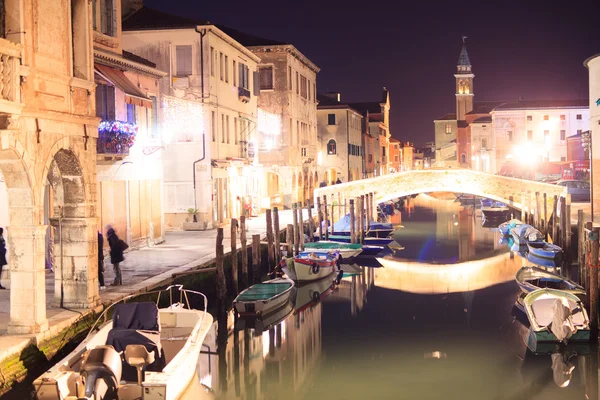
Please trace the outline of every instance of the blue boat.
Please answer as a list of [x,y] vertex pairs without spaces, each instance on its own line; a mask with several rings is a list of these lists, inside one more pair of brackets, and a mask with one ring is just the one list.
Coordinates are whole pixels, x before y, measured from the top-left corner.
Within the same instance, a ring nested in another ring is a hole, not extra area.
[[516,274],[515,279],[523,294],[527,294],[536,290],[546,288],[555,289],[571,293],[575,295],[582,301],[585,299],[586,293],[584,288],[578,284],[564,277],[544,270],[540,268],[529,266],[521,268]]
[[527,252],[526,257],[527,260],[533,264],[544,267],[549,268],[555,268],[560,266],[562,262],[562,258],[556,259],[558,260],[553,260],[545,258],[538,257],[535,255],[531,253]]
[[511,220],[504,222],[503,223],[499,225],[497,229],[504,235],[509,235],[511,230],[517,226],[521,225],[524,223],[523,222],[517,219],[511,219]]
[[486,198],[487,199],[481,199],[481,210],[483,215],[486,220],[497,220],[501,219],[505,220],[508,219],[508,215],[510,214],[510,210],[508,206],[504,203]]
[[526,247],[528,242],[543,241],[544,237],[542,233],[531,225],[523,223],[523,224],[517,226],[510,230],[510,233],[514,240],[515,244],[521,247]]
[[527,243],[528,249],[529,254],[539,258],[542,258],[558,262],[562,260],[563,254],[562,248],[554,244],[543,241],[536,241]]
[[[394,231],[394,227],[391,223],[383,222],[369,221],[369,228],[367,232],[365,232],[365,237],[369,237],[386,238]],[[339,220],[333,224],[333,235],[340,235],[351,236],[351,228],[350,215],[346,214]],[[366,226],[366,218],[365,220],[365,228]]]
[[[363,237],[363,245],[378,246],[386,246],[395,240],[392,238],[385,238],[367,237]],[[341,235],[329,235],[328,237],[330,241],[335,241],[345,243],[351,243],[351,236]],[[365,255],[363,250],[362,255]]]

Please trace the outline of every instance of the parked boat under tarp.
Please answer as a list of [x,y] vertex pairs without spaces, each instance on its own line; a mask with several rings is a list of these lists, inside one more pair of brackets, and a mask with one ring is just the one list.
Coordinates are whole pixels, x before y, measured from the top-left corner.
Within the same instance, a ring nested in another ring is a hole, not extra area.
[[538,241],[543,241],[544,235],[538,230],[532,226],[526,223],[519,225],[510,230],[510,233],[514,240],[514,244],[520,246],[527,246],[527,242]]

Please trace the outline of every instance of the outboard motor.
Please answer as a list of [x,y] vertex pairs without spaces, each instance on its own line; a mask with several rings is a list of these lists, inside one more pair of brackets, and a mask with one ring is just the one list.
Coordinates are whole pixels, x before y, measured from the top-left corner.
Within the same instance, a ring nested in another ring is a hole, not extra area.
[[[120,354],[111,346],[99,346],[90,350],[81,367],[80,374],[83,378],[85,383],[85,396],[89,398],[93,395],[95,399],[118,399],[118,388],[122,372],[122,362]],[[103,380],[107,388],[104,393],[97,393],[96,389],[98,386],[98,380]]]

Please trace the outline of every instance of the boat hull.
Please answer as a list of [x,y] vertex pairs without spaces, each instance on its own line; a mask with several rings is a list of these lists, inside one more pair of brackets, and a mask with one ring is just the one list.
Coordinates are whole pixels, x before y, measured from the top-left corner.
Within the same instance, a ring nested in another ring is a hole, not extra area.
[[[364,237],[363,240],[363,244],[368,245],[387,245],[395,240],[392,238],[382,238]],[[342,235],[330,235],[328,240],[344,243],[351,243],[351,237]]]
[[[307,282],[316,281],[331,276],[335,271],[336,262],[330,262],[326,264],[313,263],[308,260],[304,261],[295,259],[293,264],[294,264],[293,270],[288,267],[288,265],[282,266],[284,273],[291,279],[297,282]],[[318,268],[313,268],[313,264],[317,264]]]
[[534,255],[535,257],[547,259],[555,261],[562,257],[563,251],[560,247],[550,243],[544,242],[528,242],[527,245],[529,254]]
[[294,282],[288,279],[280,278],[265,282],[259,285],[288,282],[291,284],[288,289],[271,297],[263,299],[251,299],[245,300],[242,296],[253,288],[251,287],[241,292],[236,298],[233,303],[234,307],[239,314],[243,316],[264,316],[272,313],[278,310],[288,303],[295,286]]

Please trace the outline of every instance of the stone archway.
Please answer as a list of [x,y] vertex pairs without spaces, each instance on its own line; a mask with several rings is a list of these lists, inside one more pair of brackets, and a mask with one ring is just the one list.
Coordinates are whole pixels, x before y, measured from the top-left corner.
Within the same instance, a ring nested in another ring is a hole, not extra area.
[[5,237],[7,241],[10,277],[10,320],[7,331],[12,334],[26,334],[42,332],[47,329],[46,306],[45,267],[44,243],[47,226],[41,225],[40,214],[40,207],[34,192],[37,188],[32,166],[27,164],[27,160],[32,160],[18,142],[14,142],[16,147],[7,147],[0,150],[0,167],[6,186],[9,211],[9,224],[6,228]]
[[78,157],[73,150],[66,148],[60,148],[52,155],[47,165],[46,178],[51,188],[52,206],[49,211],[50,223],[53,228],[55,285],[53,306],[69,308],[87,308],[96,304],[99,300],[98,294],[97,255],[97,218],[93,217],[95,211],[86,205],[86,191],[83,170]]

